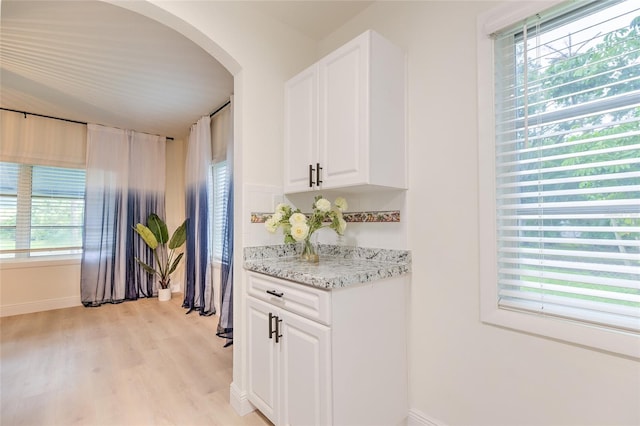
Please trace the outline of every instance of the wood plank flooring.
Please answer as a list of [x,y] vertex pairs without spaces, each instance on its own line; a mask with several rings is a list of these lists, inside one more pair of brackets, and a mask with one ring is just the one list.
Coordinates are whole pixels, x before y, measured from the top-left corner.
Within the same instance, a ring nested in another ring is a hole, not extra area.
[[223,348],[224,340],[215,336],[218,316],[202,317],[195,312],[187,315],[181,306],[182,294],[174,294],[171,302],[160,302],[154,298],[92,308],[79,307],[0,318],[0,389],[1,405],[0,422],[1,426],[36,425],[265,425],[272,424],[256,411],[240,418],[229,404],[229,387],[232,380],[232,347]]

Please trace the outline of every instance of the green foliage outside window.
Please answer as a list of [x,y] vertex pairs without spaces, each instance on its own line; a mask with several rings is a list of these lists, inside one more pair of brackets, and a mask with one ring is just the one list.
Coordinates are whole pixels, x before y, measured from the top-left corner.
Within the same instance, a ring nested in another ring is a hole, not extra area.
[[[521,207],[517,226],[519,230],[519,249],[530,250],[525,258],[519,259],[520,281],[550,284],[544,287],[526,286],[520,290],[613,303],[640,308],[639,302],[576,294],[569,287],[602,289],[608,292],[640,295],[640,289],[627,286],[616,287],[615,280],[638,280],[640,263],[640,235],[640,75],[640,15],[630,20],[629,25],[603,35],[598,33],[591,39],[573,43],[572,35],[567,29],[563,49],[556,49],[557,43],[542,44],[543,54],[533,49],[525,55],[523,42],[515,44],[517,78],[514,99],[527,99],[527,105],[517,104],[514,145],[505,151],[517,152],[517,157],[510,157],[517,166],[517,201]],[[605,286],[588,283],[582,276],[598,277],[610,283]],[[530,38],[543,37],[546,30],[532,27]],[[537,214],[536,205],[545,205],[545,215]],[[612,271],[617,263],[625,272]],[[583,256],[585,252],[594,252],[587,261]]]

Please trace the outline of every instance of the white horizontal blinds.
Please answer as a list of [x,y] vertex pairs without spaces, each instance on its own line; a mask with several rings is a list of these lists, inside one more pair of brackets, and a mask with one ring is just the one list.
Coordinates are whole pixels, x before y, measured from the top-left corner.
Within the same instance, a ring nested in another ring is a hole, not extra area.
[[16,248],[16,236],[18,193],[18,183],[20,171],[20,164],[0,162],[0,254],[9,251],[14,251]]
[[80,252],[82,245],[82,233],[84,209],[85,171],[81,169],[75,169],[2,162],[0,166],[1,187],[0,198],[0,230],[2,234],[1,257],[30,256],[76,253]]
[[219,260],[222,258],[224,222],[225,224],[227,202],[228,186],[227,161],[221,161],[213,164],[211,170],[212,182],[210,194],[211,205],[214,207],[211,209],[212,217],[210,221],[212,233],[212,244],[213,248],[212,252],[214,259]]
[[640,9],[640,3],[629,0],[613,2],[598,1],[560,16],[540,19],[536,17],[520,27],[497,35],[495,42],[496,67],[496,177],[499,307],[562,317],[640,332]]
[[82,242],[85,184],[85,170],[39,166],[32,167],[31,228],[31,250],[77,250],[81,248]]

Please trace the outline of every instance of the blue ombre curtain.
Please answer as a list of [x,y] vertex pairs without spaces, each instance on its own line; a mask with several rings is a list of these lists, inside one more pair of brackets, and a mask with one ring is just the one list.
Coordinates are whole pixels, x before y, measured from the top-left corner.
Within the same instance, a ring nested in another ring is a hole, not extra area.
[[185,198],[186,204],[186,217],[189,218],[187,225],[187,236],[185,254],[185,285],[183,307],[188,309],[188,313],[197,309],[201,315],[211,315],[215,313],[213,288],[211,276],[211,255],[209,222],[210,210],[208,193],[210,184],[212,153],[211,146],[211,120],[210,116],[204,116],[195,124],[190,129],[185,170],[186,192]]
[[132,228],[138,222],[145,223],[148,215],[153,212],[164,218],[165,160],[165,138],[136,132],[89,124],[87,128],[87,159],[84,234],[81,267],[81,301],[86,306],[98,306],[104,303],[114,303],[152,296],[156,293],[155,280],[136,266],[135,256],[152,263],[152,253],[140,238],[136,236]]
[[135,260],[136,256],[148,264],[155,264],[153,252],[132,228],[138,223],[145,224],[149,215],[155,213],[166,221],[165,198],[166,184],[166,138],[137,132],[130,132],[128,198],[126,228],[127,253],[126,260],[127,268],[126,299],[136,299],[140,297],[151,297],[157,294],[157,279],[144,271]]
[[233,150],[234,145],[233,134],[233,100],[227,107],[214,116],[212,127],[212,136],[214,148],[218,146],[224,147],[227,176],[227,191],[223,231],[220,282],[220,310],[219,321],[216,334],[220,337],[226,339],[225,347],[233,344],[233,264],[234,250],[233,245],[234,223],[234,207],[233,163],[234,159]]

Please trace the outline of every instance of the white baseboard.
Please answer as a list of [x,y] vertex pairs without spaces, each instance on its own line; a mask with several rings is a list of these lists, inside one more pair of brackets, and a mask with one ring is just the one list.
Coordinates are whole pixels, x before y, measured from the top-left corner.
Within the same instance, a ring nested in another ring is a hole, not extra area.
[[[247,398],[247,393],[241,390],[233,383],[230,384],[230,404],[239,415],[243,416],[257,409],[251,404]],[[445,423],[428,416],[420,411],[415,409],[410,409],[407,421],[407,426],[447,426]]]
[[0,317],[18,315],[44,311],[58,309],[80,306],[82,305],[79,296],[72,296],[61,298],[51,299],[8,305],[4,305],[0,306]]
[[445,423],[431,417],[430,417],[416,409],[410,409],[408,419],[407,426],[446,426]]
[[243,416],[255,410],[256,409],[249,401],[247,397],[247,393],[241,390],[232,382],[230,386],[230,404],[239,415]]

